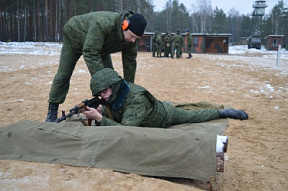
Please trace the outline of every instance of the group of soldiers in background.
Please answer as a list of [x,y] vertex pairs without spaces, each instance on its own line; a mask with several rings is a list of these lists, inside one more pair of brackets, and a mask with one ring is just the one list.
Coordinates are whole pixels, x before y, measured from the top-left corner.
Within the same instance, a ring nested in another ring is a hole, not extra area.
[[[164,41],[163,43],[161,35],[162,34],[157,31],[155,33],[152,38],[153,51],[152,56],[155,57],[162,57],[162,50],[164,44],[164,55],[163,57],[171,57],[173,60],[176,52],[176,58],[182,58],[182,48],[184,44],[184,41],[182,35],[181,36],[179,29],[176,34],[172,37],[170,32],[168,30],[166,33],[164,37]],[[185,30],[187,37],[187,51],[188,55],[187,59],[190,59],[192,56],[192,52],[193,40],[191,35],[189,29]]]

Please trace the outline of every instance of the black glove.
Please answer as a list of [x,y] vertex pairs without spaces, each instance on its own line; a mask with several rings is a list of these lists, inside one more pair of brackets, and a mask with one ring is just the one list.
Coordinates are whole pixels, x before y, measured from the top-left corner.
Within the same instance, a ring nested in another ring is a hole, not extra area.
[[219,116],[219,118],[230,118],[234,119],[247,120],[248,118],[248,114],[245,112],[241,110],[229,109],[225,110],[218,110]]

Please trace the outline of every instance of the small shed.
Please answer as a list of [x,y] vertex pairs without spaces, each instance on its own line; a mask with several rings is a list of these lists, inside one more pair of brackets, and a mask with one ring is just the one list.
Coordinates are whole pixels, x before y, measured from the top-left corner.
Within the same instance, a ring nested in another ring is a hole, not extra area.
[[269,35],[264,38],[266,41],[266,50],[276,50],[276,51],[278,50],[278,46],[280,45],[283,46],[283,38],[286,36],[282,35]]
[[138,41],[138,51],[142,51],[147,52],[145,51],[149,52],[152,51],[152,37],[154,33],[150,32],[145,32]]
[[193,52],[196,53],[228,53],[229,51],[229,41],[231,34],[210,34],[196,33],[192,33],[193,41]]

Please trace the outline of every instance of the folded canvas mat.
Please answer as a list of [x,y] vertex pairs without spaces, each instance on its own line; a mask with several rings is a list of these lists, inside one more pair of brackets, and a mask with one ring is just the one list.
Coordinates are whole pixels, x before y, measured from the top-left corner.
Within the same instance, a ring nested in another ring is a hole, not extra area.
[[[204,180],[215,180],[216,174],[216,135],[221,135],[228,125],[228,119],[219,119],[207,122],[177,125],[164,129],[160,128],[156,128],[121,126],[83,126],[79,121],[73,122],[51,123],[47,123],[35,121],[20,121],[17,123],[1,127],[0,130],[0,160],[17,160],[28,161],[63,164],[75,166],[103,168],[128,173],[133,173],[142,175],[164,177],[177,177]],[[212,105],[218,109],[223,109],[223,106],[218,106]],[[195,105],[187,107],[187,109],[195,107]],[[195,109],[199,108],[198,104]]]

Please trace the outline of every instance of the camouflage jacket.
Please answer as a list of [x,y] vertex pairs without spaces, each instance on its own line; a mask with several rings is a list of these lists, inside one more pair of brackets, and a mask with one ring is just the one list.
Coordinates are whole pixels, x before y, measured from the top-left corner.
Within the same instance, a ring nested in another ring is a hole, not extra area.
[[187,38],[187,44],[188,46],[192,46],[193,44],[193,39],[191,35],[189,34],[191,33],[188,33]]
[[158,34],[155,33],[152,37],[152,44],[154,45],[158,44],[157,43],[156,39]]
[[170,43],[172,38],[171,36],[167,35],[164,37],[164,40],[165,44]]
[[157,45],[161,45],[162,43],[162,39],[160,34],[158,34],[156,38],[156,41]]
[[[119,92],[128,92],[123,94],[117,95],[118,97],[114,104],[110,107],[111,113],[113,117],[113,120],[108,118],[103,115],[101,123],[98,125],[105,126],[121,125],[128,126],[154,127],[167,127],[167,116],[168,116],[163,103],[155,98],[149,91],[142,87],[132,83],[127,84],[124,80],[121,85]],[[123,82],[126,84],[124,88],[129,88],[129,91],[123,91],[123,86]]]
[[180,47],[183,43],[183,39],[181,35],[175,34],[172,38],[171,42],[178,46],[180,45]]
[[100,11],[72,17],[65,25],[63,29],[64,40],[70,45],[72,49],[79,53],[83,55],[86,63],[90,65],[92,64],[97,66],[96,70],[102,69],[103,67],[101,56],[117,52],[122,52],[122,59],[124,72],[124,76],[130,76],[131,79],[125,79],[132,82],[133,82],[135,77],[136,66],[137,48],[137,43],[130,43],[126,42],[121,26],[122,22],[122,15],[128,15],[124,18],[131,16],[125,12],[120,13],[112,12]]

